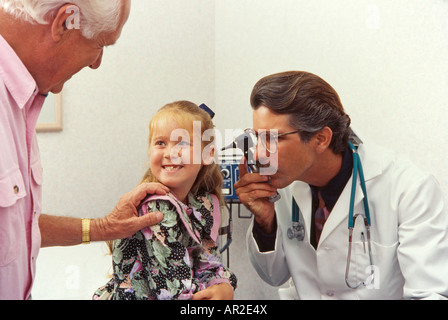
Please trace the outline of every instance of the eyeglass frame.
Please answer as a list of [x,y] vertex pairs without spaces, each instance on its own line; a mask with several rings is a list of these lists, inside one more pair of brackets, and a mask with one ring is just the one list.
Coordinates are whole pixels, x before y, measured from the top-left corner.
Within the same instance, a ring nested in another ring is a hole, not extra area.
[[[285,133],[277,134],[269,134],[273,136],[276,146],[276,148],[275,152],[271,151],[270,148],[267,147],[266,143],[266,139],[260,139],[263,146],[269,153],[276,154],[278,151],[278,138],[284,136],[285,136],[293,134],[301,132],[299,131],[301,130],[298,130],[294,131]],[[259,133],[253,129],[247,129],[245,131],[250,131],[257,137],[257,141],[258,139]],[[265,134],[269,131],[268,130],[264,130],[261,132],[264,132]]]

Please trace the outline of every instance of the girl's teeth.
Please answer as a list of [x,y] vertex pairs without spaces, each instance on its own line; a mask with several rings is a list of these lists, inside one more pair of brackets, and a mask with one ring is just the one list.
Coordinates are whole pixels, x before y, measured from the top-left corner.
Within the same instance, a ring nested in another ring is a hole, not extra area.
[[165,168],[167,171],[171,171],[175,170],[179,168],[178,166],[165,166]]

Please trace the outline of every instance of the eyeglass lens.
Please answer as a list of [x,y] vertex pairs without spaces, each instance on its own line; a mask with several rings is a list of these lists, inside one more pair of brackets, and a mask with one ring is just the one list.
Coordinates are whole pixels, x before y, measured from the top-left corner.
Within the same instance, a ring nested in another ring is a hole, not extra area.
[[259,139],[261,139],[261,144],[262,142],[263,147],[265,147],[268,152],[272,153],[276,153],[278,148],[277,139],[277,135],[270,132],[265,131],[261,131],[258,135]]

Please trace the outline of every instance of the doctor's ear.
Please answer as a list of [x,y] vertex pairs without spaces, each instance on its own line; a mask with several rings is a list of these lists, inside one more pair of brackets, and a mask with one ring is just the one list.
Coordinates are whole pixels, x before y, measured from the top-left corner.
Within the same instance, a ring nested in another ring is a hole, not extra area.
[[80,10],[77,6],[68,3],[61,7],[58,11],[51,24],[51,31],[52,37],[54,41],[59,42],[68,31],[71,31],[71,29],[79,29]]
[[326,150],[329,146],[331,142],[333,134],[332,130],[330,128],[326,126],[318,132],[317,132],[313,138],[313,141],[315,144],[317,152],[321,153],[322,152]]

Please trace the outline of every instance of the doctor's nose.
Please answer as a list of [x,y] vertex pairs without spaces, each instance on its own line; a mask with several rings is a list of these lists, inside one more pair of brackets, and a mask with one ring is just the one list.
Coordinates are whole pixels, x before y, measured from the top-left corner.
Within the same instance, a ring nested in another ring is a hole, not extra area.
[[264,163],[268,163],[266,162],[269,158],[270,154],[269,152],[262,142],[260,138],[258,139],[257,140],[257,145],[253,156],[255,161]]

